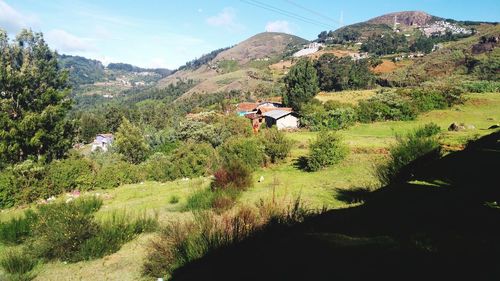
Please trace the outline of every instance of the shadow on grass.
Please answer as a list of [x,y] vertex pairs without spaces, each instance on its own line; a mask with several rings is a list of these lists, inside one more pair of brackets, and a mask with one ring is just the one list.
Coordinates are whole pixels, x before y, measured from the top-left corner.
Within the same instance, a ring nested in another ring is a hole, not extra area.
[[355,203],[360,203],[364,202],[368,200],[371,194],[372,190],[370,188],[360,187],[356,187],[358,188],[340,189],[342,188],[335,189],[335,195],[334,195],[336,199],[350,204]]
[[308,168],[308,157],[304,156],[301,156],[299,157],[293,161],[293,166],[297,169],[308,172],[310,171]]
[[[213,252],[173,272],[173,280],[484,280],[497,280],[500,275],[500,222],[500,209],[496,207],[500,199],[500,182],[498,173],[500,165],[500,131],[469,143],[463,151],[453,152],[441,158],[431,157],[419,159],[418,165],[406,167],[405,175],[411,175],[412,183],[398,182],[369,193],[363,188],[346,191],[340,194],[344,200],[365,201],[362,205],[344,209],[335,209],[309,219],[284,231],[269,231],[231,246]],[[422,183],[439,183],[433,185]]]

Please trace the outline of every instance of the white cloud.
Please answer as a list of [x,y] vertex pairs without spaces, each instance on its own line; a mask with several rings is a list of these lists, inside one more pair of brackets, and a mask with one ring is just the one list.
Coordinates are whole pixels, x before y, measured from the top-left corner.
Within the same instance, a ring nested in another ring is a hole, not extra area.
[[55,29],[46,33],[45,37],[47,41],[50,45],[56,49],[61,52],[66,52],[70,53],[79,52],[85,52],[95,50],[95,48],[92,44],[91,40],[86,38],[82,38],[67,32],[67,31],[60,29]]
[[236,11],[235,9],[230,7],[225,7],[220,13],[215,16],[207,17],[206,22],[210,25],[218,27],[223,27],[232,32],[236,31],[240,31],[245,28],[244,27],[244,26],[236,21]]
[[203,9],[202,8],[198,8],[197,12],[198,10],[198,13],[202,13],[203,11]]
[[4,28],[7,32],[12,33],[17,33],[20,29],[25,28],[32,27],[36,22],[36,18],[32,15],[23,14],[13,8],[6,3],[2,0],[0,0],[0,27]]
[[270,32],[281,32],[291,34],[292,32],[292,30],[289,23],[286,21],[282,20],[278,20],[276,21],[268,22],[265,27],[265,31]]

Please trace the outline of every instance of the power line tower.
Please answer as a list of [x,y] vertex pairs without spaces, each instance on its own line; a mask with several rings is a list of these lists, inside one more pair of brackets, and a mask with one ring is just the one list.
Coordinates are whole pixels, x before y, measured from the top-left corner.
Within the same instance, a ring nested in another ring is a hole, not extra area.
[[343,27],[344,23],[343,14],[343,10],[341,10],[340,15],[339,21],[340,27]]

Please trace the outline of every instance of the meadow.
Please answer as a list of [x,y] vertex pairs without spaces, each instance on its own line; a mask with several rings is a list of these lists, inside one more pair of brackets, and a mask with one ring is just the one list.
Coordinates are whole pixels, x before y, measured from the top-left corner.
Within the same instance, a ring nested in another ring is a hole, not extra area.
[[[449,109],[432,111],[422,114],[414,121],[398,121],[378,122],[367,124],[357,124],[339,132],[350,151],[349,156],[339,164],[324,169],[317,172],[306,172],[299,168],[298,160],[307,154],[309,142],[314,139],[318,133],[303,130],[287,133],[287,137],[294,141],[291,155],[283,163],[271,164],[267,167],[256,169],[254,173],[255,185],[243,192],[238,200],[238,204],[255,204],[262,200],[278,200],[292,203],[299,196],[306,207],[312,209],[349,207],[348,204],[337,199],[338,190],[360,187],[378,188],[380,185],[374,173],[375,166],[387,157],[387,149],[394,143],[396,134],[402,134],[424,124],[432,122],[440,126],[442,130],[439,141],[445,150],[458,150],[469,140],[491,133],[487,128],[500,122],[500,95],[496,93],[466,94],[467,101],[462,105],[456,105]],[[96,190],[88,193],[96,195],[103,199],[103,206],[96,214],[96,218],[104,219],[115,211],[124,210],[131,213],[145,213],[157,215],[161,224],[176,219],[191,218],[191,212],[185,210],[185,205],[190,194],[209,187],[211,179],[203,177],[199,178],[184,179],[163,183],[147,181],[136,184],[124,185],[114,189]],[[39,266],[34,270],[37,274],[35,280],[77,280],[86,279],[107,280],[148,280],[141,276],[141,268],[146,254],[145,246],[156,233],[146,233],[127,243],[117,252],[100,259],[75,263],[51,262]],[[19,217],[30,205],[0,211],[0,221],[5,221],[13,217]],[[457,132],[447,131],[448,126],[453,122],[464,123],[476,128]],[[0,251],[7,250],[7,246],[0,244]],[[62,195],[58,200],[66,200],[66,195]],[[100,277],[96,279],[95,272],[100,272]],[[0,271],[0,281],[4,274]],[[352,92],[344,95],[350,97]],[[263,182],[257,182],[263,177]]]

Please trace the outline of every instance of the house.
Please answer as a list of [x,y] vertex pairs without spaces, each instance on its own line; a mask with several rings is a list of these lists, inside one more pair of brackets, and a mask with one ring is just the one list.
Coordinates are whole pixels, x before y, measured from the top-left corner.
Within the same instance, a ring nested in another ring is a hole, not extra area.
[[100,150],[104,152],[108,151],[108,150],[114,139],[114,138],[113,134],[98,134],[93,141],[91,151],[93,151]]
[[271,127],[275,125],[278,130],[287,129],[297,129],[299,126],[299,120],[295,113],[291,111],[279,109],[275,109],[264,113],[261,115],[264,116],[267,127]]
[[250,113],[256,110],[256,109],[259,105],[259,103],[249,102],[242,102],[237,105],[236,113],[240,116],[244,116],[248,113]]

